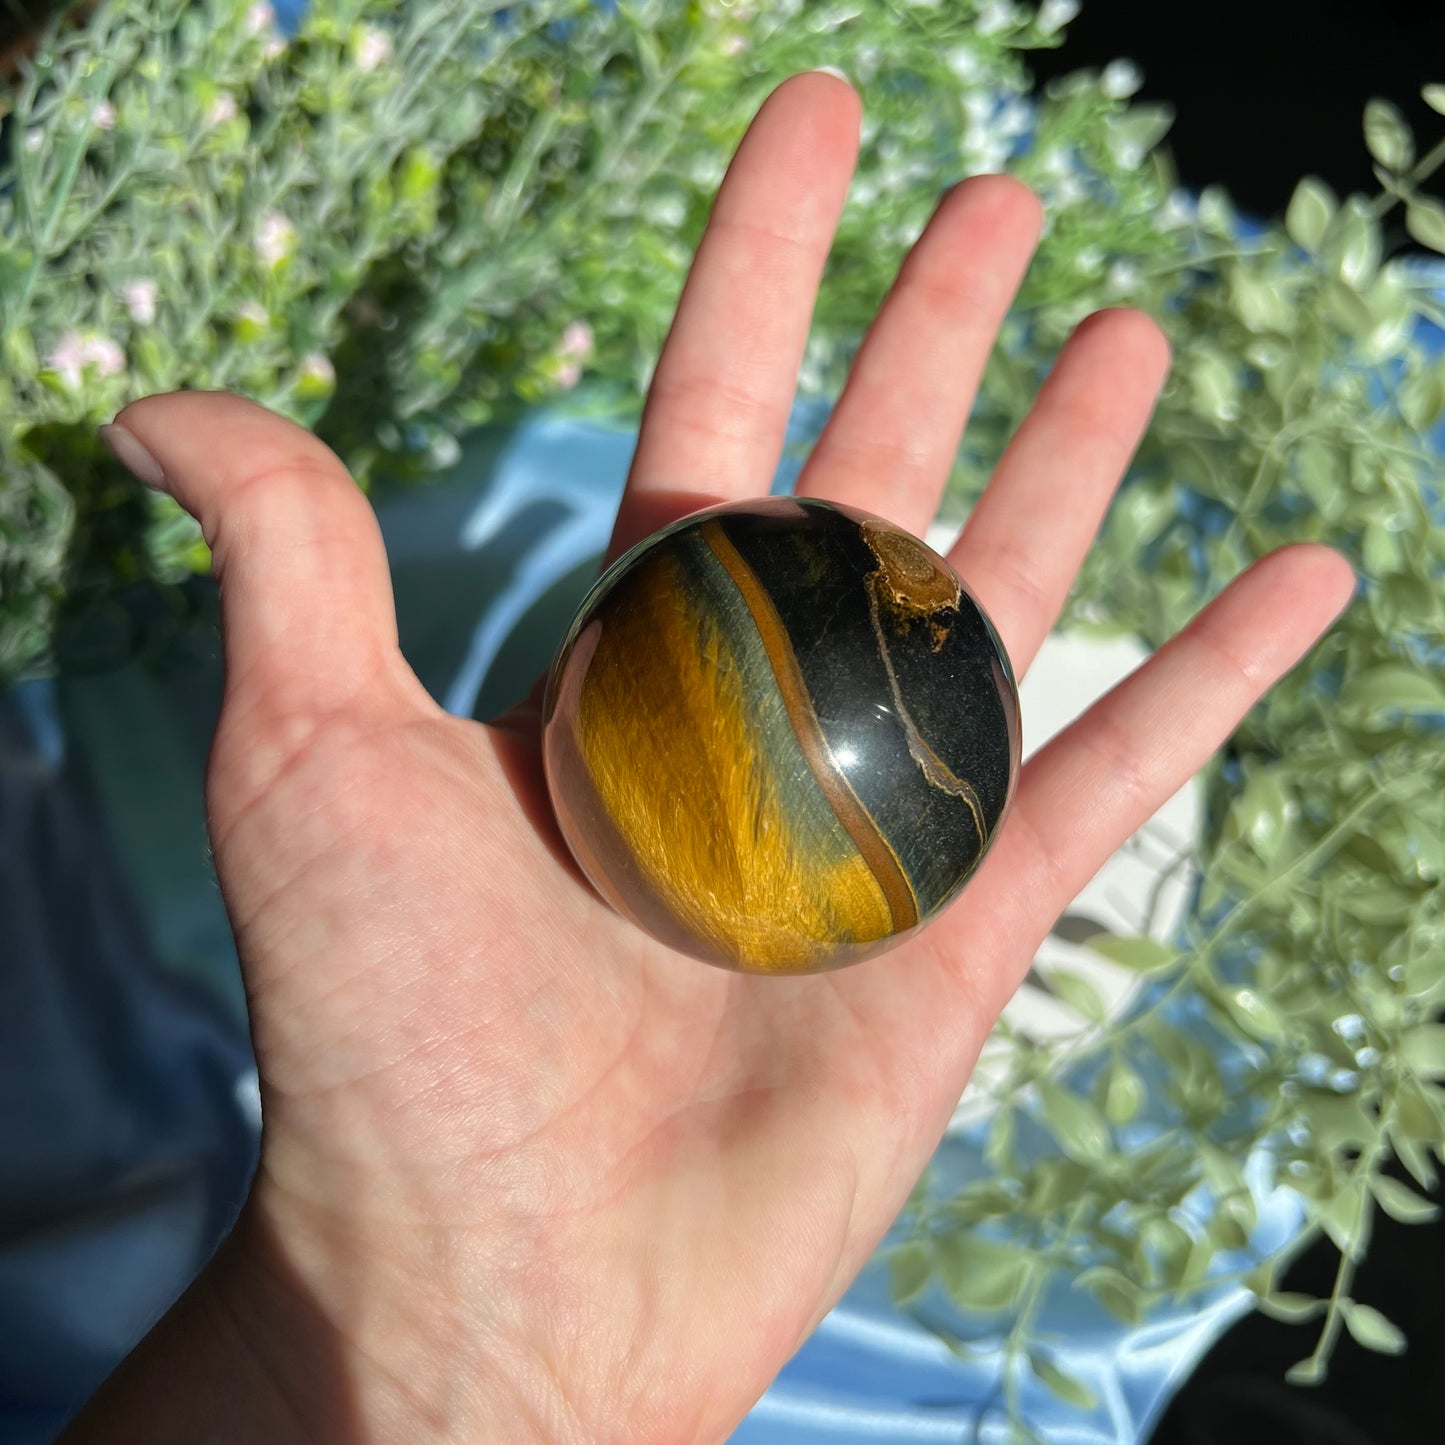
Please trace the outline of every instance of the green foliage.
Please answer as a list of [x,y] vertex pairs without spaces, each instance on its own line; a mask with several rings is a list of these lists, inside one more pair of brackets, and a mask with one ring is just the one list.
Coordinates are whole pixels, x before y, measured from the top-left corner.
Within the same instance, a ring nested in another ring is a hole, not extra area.
[[[1382,1171],[1392,1154],[1427,1192],[1445,1148],[1445,749],[1445,534],[1427,436],[1445,412],[1445,364],[1415,339],[1419,320],[1445,321],[1425,279],[1394,255],[1382,222],[1394,210],[1417,242],[1441,251],[1445,214],[1421,186],[1445,159],[1445,141],[1419,150],[1398,110],[1374,101],[1363,122],[1381,193],[1343,199],[1306,177],[1279,223],[1244,237],[1224,192],[1181,198],[1160,143],[1169,113],[1127,101],[1138,80],[1115,66],[1031,92],[1024,53],[1057,42],[1064,5],[836,4],[549,0],[503,6],[466,0],[316,0],[300,34],[284,46],[243,0],[109,0],[86,26],[51,37],[4,105],[13,138],[0,187],[0,673],[53,663],[58,606],[77,612],[132,580],[177,578],[208,560],[189,519],[119,476],[92,431],[129,397],[172,387],[233,387],[316,427],[364,480],[424,478],[467,428],[566,389],[585,371],[592,405],[635,415],[726,158],[761,98],[788,73],[832,63],[861,89],[866,108],[860,164],[827,273],[801,378],[806,392],[834,394],[871,316],[944,185],[971,171],[1007,168],[1039,190],[1048,230],[985,378],[946,506],[968,508],[1070,329],[1101,304],[1139,305],[1165,324],[1176,362],[1150,431],[1068,606],[1067,625],[1163,643],[1238,571],[1275,546],[1315,538],[1344,548],[1361,575],[1359,597],[1309,659],[1257,706],[1206,773],[1198,909],[1175,945],[1095,935],[1091,948],[1149,976],[1145,1006],[1061,1064],[1042,1049],[1018,1049],[986,1147],[988,1178],[916,1190],[885,1256],[905,1308],[943,1297],[989,1321],[1009,1312],[1007,1395],[1028,1372],[1080,1407],[1087,1399],[1032,1336],[1044,1293],[1062,1280],[1125,1321],[1226,1279],[1243,1280],[1276,1318],[1321,1321],[1317,1349],[1290,1377],[1317,1380],[1342,1329],[1371,1349],[1398,1350],[1398,1330],[1350,1293],[1375,1213],[1423,1221],[1433,1206]],[[1250,1253],[1255,1207],[1240,1162],[1267,1141],[1277,1175],[1342,1255],[1331,1297],[1318,1301],[1276,1290],[1278,1261]],[[1098,1010],[1085,981],[1060,988],[1086,1018]],[[1445,85],[1423,97],[1445,115]]]
[[[1439,744],[1445,717],[1445,539],[1427,435],[1445,413],[1445,363],[1415,340],[1419,320],[1442,321],[1442,308],[1421,277],[1387,254],[1380,220],[1397,205],[1413,238],[1442,251],[1437,204],[1418,187],[1445,159],[1445,142],[1416,159],[1414,140],[1394,107],[1373,103],[1364,125],[1383,191],[1341,201],[1316,179],[1302,180],[1280,225],[1242,240],[1226,197],[1209,190],[1163,251],[1137,260],[1124,240],[1103,254],[1128,258],[1130,286],[1119,296],[1161,318],[1176,352],[1173,374],[1136,463],[1070,603],[1070,620],[1095,632],[1128,631],[1160,645],[1233,575],[1273,548],[1301,539],[1327,540],[1350,554],[1361,577],[1359,597],[1310,658],[1256,707],[1205,775],[1207,824],[1196,844],[1199,905],[1178,947],[1097,933],[1079,941],[1157,984],[1143,1008],[1060,1065],[1040,1050],[1023,1049],[997,1093],[1005,1110],[986,1151],[991,1186],[1015,1199],[1009,1227],[1034,1255],[1009,1342],[1015,1359],[1028,1357],[1031,1323],[1052,1280],[1068,1279],[1126,1322],[1156,1303],[1241,1278],[1274,1318],[1321,1322],[1316,1351],[1289,1374],[1297,1384],[1319,1381],[1342,1327],[1364,1347],[1394,1354],[1405,1347],[1397,1327],[1349,1293],[1377,1210],[1409,1224],[1435,1218],[1436,1206],[1382,1171],[1393,1152],[1423,1191],[1434,1187],[1445,1141],[1445,917],[1445,752]],[[1323,1301],[1275,1289],[1281,1258],[1258,1260],[1250,1252],[1255,1206],[1239,1163],[1262,1142],[1273,1151],[1275,1182],[1300,1194],[1311,1226],[1290,1252],[1323,1232],[1341,1252],[1335,1290]],[[979,407],[982,428],[1000,444],[1017,422],[1051,343],[1110,290],[1095,283],[1078,299],[1049,292],[1035,273],[1019,312],[1028,325],[995,361]],[[948,1202],[917,1193],[898,1235],[913,1240],[946,1227]],[[1052,1134],[1062,1158],[1016,1148],[1020,1107]],[[995,452],[962,457],[955,495],[965,504],[981,487]],[[1148,167],[1155,217],[1170,205],[1166,165]],[[1160,1132],[1127,1131],[1149,1092]],[[1174,1007],[1204,1012],[1188,1036],[1167,1022]],[[1041,136],[1074,86],[1043,100]],[[1229,1085],[1207,1034],[1231,1041]],[[1107,168],[1099,149],[1077,144],[1092,168]],[[1038,148],[1017,169],[1038,183]],[[1091,1103],[1077,1088],[1092,1070]]]

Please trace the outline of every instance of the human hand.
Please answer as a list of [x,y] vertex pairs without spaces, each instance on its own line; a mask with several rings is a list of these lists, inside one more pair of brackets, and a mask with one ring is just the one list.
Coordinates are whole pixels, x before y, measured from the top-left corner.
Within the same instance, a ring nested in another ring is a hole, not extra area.
[[[534,703],[487,727],[443,714],[400,657],[384,555],[371,510],[330,452],[299,428],[226,395],[188,394],[143,399],[118,416],[211,542],[223,606],[227,686],[207,781],[210,836],[247,983],[265,1114],[260,1170],[235,1235],[185,1298],[86,1410],[67,1440],[196,1440],[312,1440],[679,1442],[723,1439],[866,1261],[933,1151],[990,1028],[1056,917],[1120,842],[1198,769],[1265,688],[1299,658],[1350,596],[1346,562],[1320,546],[1289,547],[1239,577],[1182,634],[1027,763],[1010,816],[972,884],[943,918],[888,956],[836,973],[784,980],[727,973],[672,954],[603,906],[568,859],[547,808]],[[778,459],[815,291],[852,170],[859,102],[842,82],[814,73],[784,84],[758,114],[724,182],[653,383],[611,554],[686,511],[766,492]],[[920,533],[934,513],[988,350],[1038,237],[1039,205],[1017,182],[981,176],[947,193],[875,322],[797,491],[864,508]],[[1020,676],[1049,630],[1145,422],[1168,363],[1162,334],[1141,314],[1110,310],[1078,328],[950,557],[994,621]]]

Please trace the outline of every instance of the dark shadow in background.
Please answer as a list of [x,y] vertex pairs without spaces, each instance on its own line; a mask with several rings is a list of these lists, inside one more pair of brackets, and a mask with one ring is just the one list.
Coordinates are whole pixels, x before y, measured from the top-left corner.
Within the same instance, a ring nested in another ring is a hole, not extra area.
[[[1167,141],[1185,187],[1196,190],[1213,183],[1225,186],[1240,207],[1261,216],[1281,215],[1301,175],[1316,174],[1340,194],[1379,190],[1363,140],[1362,113],[1369,98],[1387,98],[1402,110],[1424,150],[1445,134],[1445,121],[1419,98],[1422,84],[1445,81],[1445,5],[1436,0],[1375,0],[1367,5],[1307,0],[1212,0],[1208,3],[1170,4],[1152,0],[1085,0],[1060,49],[1030,53],[1028,63],[1041,80],[1127,56],[1141,67],[1145,81],[1137,99],[1168,103],[1177,116]],[[1426,188],[1445,198],[1445,174],[1438,172]]]

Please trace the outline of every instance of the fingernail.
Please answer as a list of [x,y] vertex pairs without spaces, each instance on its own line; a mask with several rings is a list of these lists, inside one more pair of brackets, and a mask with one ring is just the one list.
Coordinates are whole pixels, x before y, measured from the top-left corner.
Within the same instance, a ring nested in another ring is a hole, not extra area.
[[162,491],[169,491],[167,480],[159,463],[134,434],[122,425],[111,423],[99,427],[99,436],[118,461],[138,479],[147,485]]

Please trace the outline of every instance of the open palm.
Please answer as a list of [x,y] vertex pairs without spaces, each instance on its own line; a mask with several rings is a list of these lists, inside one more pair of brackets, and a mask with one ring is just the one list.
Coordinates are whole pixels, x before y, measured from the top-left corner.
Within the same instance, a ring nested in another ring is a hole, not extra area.
[[[535,706],[487,727],[445,715],[400,658],[384,556],[372,513],[331,453],[300,429],[234,397],[192,394],[147,398],[120,414],[211,540],[224,608],[227,689],[209,776],[210,834],[249,989],[265,1116],[261,1169],[236,1234],[209,1274],[260,1388],[303,1439],[712,1442],[725,1436],[868,1258],[935,1146],[987,1033],[1055,917],[1118,844],[1199,767],[1265,687],[1296,661],[1350,594],[1349,567],[1322,547],[1287,548],[1246,573],[1167,647],[1030,761],[996,846],[959,903],[894,954],[833,974],[787,979],[728,974],[666,951],[603,906],[567,857],[546,807]],[[844,83],[815,73],[785,83],[760,111],[724,182],[655,378],[612,552],[691,509],[766,492],[778,458],[816,287],[849,180],[857,138],[858,100]],[[978,177],[947,193],[874,324],[797,490],[873,511],[917,532],[932,518],[985,359],[1038,235],[1040,211],[1029,191],[1004,177]],[[1148,414],[1168,361],[1160,331],[1137,312],[1095,315],[1070,340],[950,558],[992,616],[1020,676],[1048,631]]]

